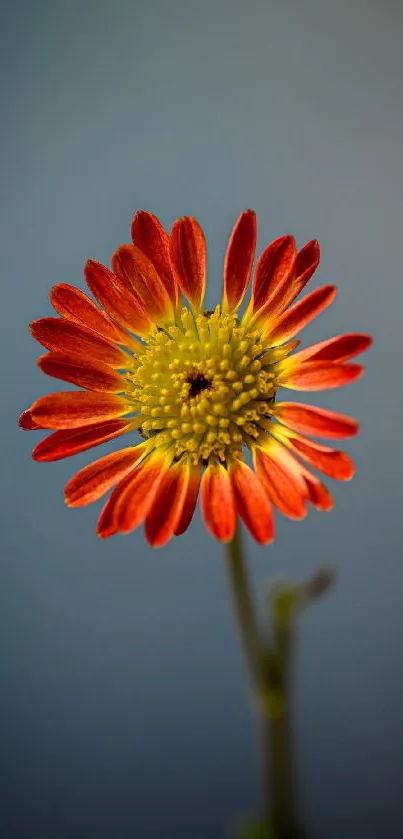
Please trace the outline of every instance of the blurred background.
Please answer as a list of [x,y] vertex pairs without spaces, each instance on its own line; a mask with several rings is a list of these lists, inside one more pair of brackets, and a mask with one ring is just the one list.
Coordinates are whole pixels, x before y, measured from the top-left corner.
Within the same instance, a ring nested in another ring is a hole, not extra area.
[[305,815],[319,839],[397,839],[403,835],[403,728],[402,399],[401,371],[403,166],[402,54],[403,8],[396,0],[320,0],[171,2],[16,0],[1,7],[2,163],[2,269],[1,532],[1,831],[5,839],[133,839],[220,839],[230,837],[235,818],[256,808],[258,799],[256,731],[229,602],[222,550],[205,532],[198,513],[188,533],[159,552],[147,548],[141,531],[100,544],[94,532],[98,509],[67,510],[62,489],[69,476],[109,448],[48,465],[33,464],[29,452],[40,436],[19,431],[16,416],[39,395],[59,387],[34,367],[39,351],[28,333],[28,322],[51,313],[47,292],[56,281],[84,285],[82,267],[89,256],[108,263],[115,246],[128,239],[132,213],[138,208],[153,210],[168,228],[178,215],[194,214],[204,227],[209,245],[209,305],[218,301],[227,236],[238,214],[251,205],[258,213],[259,247],[289,231],[299,242],[319,238],[323,262],[310,285],[338,283],[339,295],[331,309],[304,332],[304,343],[349,331],[368,331],[376,337],[365,377],[349,388],[318,395],[317,402],[361,419],[361,435],[345,445],[358,464],[353,483],[331,486],[337,502],[331,515],[312,511],[303,524],[277,519],[277,542],[268,549],[247,542],[255,582],[262,596],[270,578],[307,576],[321,563],[337,568],[340,580],[330,595],[302,616],[297,680],[298,768]]

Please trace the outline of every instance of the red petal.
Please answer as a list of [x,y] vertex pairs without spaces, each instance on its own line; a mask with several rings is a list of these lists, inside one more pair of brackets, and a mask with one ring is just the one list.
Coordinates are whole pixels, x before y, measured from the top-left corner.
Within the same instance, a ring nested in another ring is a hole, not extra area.
[[224,262],[223,309],[223,311],[232,311],[240,305],[244,297],[249,281],[255,252],[257,231],[256,226],[256,216],[253,210],[248,210],[240,215],[231,234]]
[[272,439],[269,450],[265,452],[255,448],[254,455],[255,467],[261,482],[274,505],[285,515],[292,519],[301,520],[306,514],[305,499],[307,494],[305,486],[300,477],[287,459],[291,457],[278,442]]
[[226,542],[231,541],[235,534],[236,526],[236,520],[235,501],[231,484],[227,470],[221,464],[207,466],[201,481],[201,504],[202,512],[206,526],[212,535],[221,541]]
[[101,538],[109,538],[119,532],[114,518],[114,508],[110,502],[114,498],[115,494],[119,491],[120,487],[126,483],[127,478],[124,478],[113,491],[110,497],[104,506],[98,520],[96,530],[97,535]]
[[170,256],[171,264],[175,278],[183,293],[195,309],[200,309],[204,297],[206,284],[206,243],[202,228],[193,217],[184,217],[177,220],[172,227],[170,238]]
[[107,364],[115,368],[125,368],[130,360],[129,356],[120,348],[105,341],[90,331],[72,322],[60,318],[46,317],[33,322],[30,327],[31,333],[35,339],[49,350],[55,352],[70,353],[80,356],[83,361],[86,359]]
[[283,289],[293,276],[296,256],[296,245],[294,237],[290,235],[286,235],[272,242],[262,253],[257,263],[253,280],[252,296],[251,300],[254,312],[267,305],[281,289]]
[[186,498],[190,469],[190,464],[178,462],[165,472],[159,485],[158,491],[146,516],[145,529],[145,534],[148,541],[153,547],[161,547],[171,539],[175,532],[181,517],[184,502]]
[[155,321],[166,318],[173,318],[173,307],[167,291],[164,285],[152,263],[139,248],[132,244],[122,244],[115,252],[112,257],[112,268],[116,275],[120,277],[132,288],[135,295],[140,301],[149,316]]
[[65,502],[70,507],[81,507],[94,502],[104,495],[109,489],[115,485],[132,470],[134,466],[144,454],[146,450],[146,444],[142,444],[109,454],[86,466],[70,479],[65,488]]
[[348,480],[352,478],[355,470],[354,464],[351,459],[347,454],[316,443],[286,429],[276,426],[273,432],[281,442],[304,460],[325,474],[336,480]]
[[145,254],[154,266],[164,285],[173,304],[176,305],[178,296],[178,290],[172,272],[169,256],[169,237],[157,218],[153,214],[140,210],[135,215],[132,222],[131,231],[133,243]]
[[104,313],[97,306],[84,292],[68,284],[61,283],[56,285],[51,289],[50,298],[52,304],[57,313],[66,319],[77,323],[95,332],[99,335],[107,340],[129,346],[131,341],[130,336],[125,332]]
[[309,501],[315,508],[321,511],[328,511],[332,509],[334,505],[333,499],[327,487],[307,470],[305,470],[304,477],[307,487]]
[[34,421],[40,423],[44,428],[55,429],[66,429],[81,428],[85,425],[93,425],[108,420],[122,417],[132,412],[134,407],[123,397],[112,394],[104,394],[76,391],[48,394],[38,399],[30,408]]
[[32,416],[30,408],[21,414],[19,418],[19,426],[24,430],[37,430],[43,428],[43,426],[35,422]]
[[106,267],[94,260],[88,260],[84,270],[85,279],[93,295],[112,318],[127,329],[140,335],[148,332],[152,324],[151,320],[144,307],[123,280],[114,274]]
[[[317,509],[326,511],[331,509],[333,505],[333,500],[328,490],[318,477],[312,474],[283,444],[271,437],[263,449],[269,458],[273,456],[277,463],[281,465],[293,484],[296,491]],[[290,517],[290,513],[285,508],[281,511]],[[287,494],[288,501],[292,497]]]
[[162,479],[168,467],[168,462],[166,456],[155,453],[137,468],[134,473],[115,490],[110,499],[110,503],[113,508],[113,521],[117,530],[126,533],[132,531],[143,521],[150,509],[159,488]]
[[299,362],[308,360],[310,361],[333,362],[341,363],[347,361],[352,357],[365,351],[372,345],[372,338],[367,335],[355,333],[338,336],[306,348],[292,357]]
[[342,438],[355,435],[358,431],[359,426],[357,421],[346,416],[332,411],[318,408],[300,403],[289,403],[284,402],[278,404],[275,408],[275,416],[283,423],[287,426],[297,431],[323,437],[336,438]]
[[235,500],[237,512],[252,535],[260,544],[267,544],[274,539],[274,526],[272,508],[269,498],[255,472],[243,462],[237,461],[230,465],[229,470],[230,478]]
[[127,383],[123,376],[110,369],[107,365],[88,361],[84,361],[78,356],[61,353],[50,353],[39,358],[37,363],[41,370],[48,375],[75,384],[80,387],[94,391],[116,393],[121,393],[125,391]]
[[59,460],[77,453],[99,445],[123,434],[133,429],[133,424],[131,420],[117,419],[76,430],[66,430],[54,432],[38,443],[32,453],[33,459],[39,462],[49,462]]
[[287,287],[280,289],[280,295],[273,302],[273,308],[283,311],[294,301],[308,282],[318,266],[320,259],[320,251],[319,244],[316,240],[312,240],[305,245],[298,253],[296,258],[294,272],[294,277]]
[[186,491],[186,496],[184,500],[180,517],[175,529],[175,535],[181,535],[187,530],[192,520],[197,501],[200,486],[201,474],[200,467],[191,465],[190,468],[189,478]]
[[336,295],[337,290],[335,286],[323,286],[313,291],[289,309],[288,309],[275,320],[274,326],[268,325],[267,330],[271,344],[282,343],[293,337],[312,320],[332,303]]
[[284,368],[278,377],[278,381],[281,386],[287,388],[304,391],[317,391],[334,388],[348,384],[361,376],[364,371],[364,367],[356,364],[340,364],[324,362],[313,362],[307,361],[295,366],[288,366],[289,362],[284,363]]

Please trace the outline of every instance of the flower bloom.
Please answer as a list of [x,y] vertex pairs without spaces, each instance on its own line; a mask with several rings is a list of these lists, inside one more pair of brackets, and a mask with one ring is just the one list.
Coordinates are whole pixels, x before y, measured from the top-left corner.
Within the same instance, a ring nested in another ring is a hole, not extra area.
[[[39,398],[19,419],[23,429],[49,429],[53,432],[34,447],[33,458],[38,461],[55,461],[129,433],[130,446],[102,457],[79,471],[67,484],[64,497],[71,508],[92,503],[114,488],[98,520],[97,531],[100,537],[129,532],[145,521],[145,536],[152,546],[160,546],[188,529],[200,493],[202,514],[208,530],[221,542],[233,539],[238,515],[256,540],[264,545],[273,539],[273,505],[291,519],[303,519],[308,502],[321,511],[331,509],[333,501],[327,488],[306,464],[337,480],[349,480],[355,469],[348,455],[306,437],[342,438],[356,434],[359,424],[346,416],[298,402],[277,402],[278,390],[317,391],[345,385],[361,375],[363,368],[349,360],[370,346],[368,335],[345,334],[295,352],[300,342],[294,337],[335,299],[336,287],[323,285],[295,302],[319,264],[319,243],[311,240],[298,252],[293,236],[286,235],[269,244],[258,259],[253,275],[251,297],[241,316],[239,311],[249,283],[256,247],[256,216],[250,209],[239,216],[231,235],[225,257],[222,300],[213,312],[202,309],[206,285],[206,244],[202,228],[192,216],[176,220],[169,236],[152,213],[136,212],[131,229],[133,244],[122,244],[112,256],[112,270],[91,259],[85,266],[85,280],[97,304],[83,292],[62,282],[51,290],[51,302],[59,317],[46,317],[31,324],[32,335],[49,351],[37,361],[44,373],[79,386],[82,390],[53,393]],[[244,461],[249,448],[254,470]],[[137,443],[130,438],[134,431],[141,437]]]

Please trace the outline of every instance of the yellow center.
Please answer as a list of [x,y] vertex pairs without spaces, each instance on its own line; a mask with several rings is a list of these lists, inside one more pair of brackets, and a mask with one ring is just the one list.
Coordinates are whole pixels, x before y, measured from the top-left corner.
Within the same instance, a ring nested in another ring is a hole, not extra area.
[[213,313],[196,314],[183,307],[178,315],[176,325],[156,329],[137,353],[127,377],[129,384],[127,394],[142,417],[140,431],[146,437],[152,437],[154,446],[162,446],[171,452],[174,459],[188,452],[195,463],[217,459],[226,464],[242,456],[242,445],[251,446],[262,433],[266,418],[270,415],[277,387],[275,365],[285,354],[284,349],[264,347],[259,332],[250,330],[235,314],[222,314],[219,305]]

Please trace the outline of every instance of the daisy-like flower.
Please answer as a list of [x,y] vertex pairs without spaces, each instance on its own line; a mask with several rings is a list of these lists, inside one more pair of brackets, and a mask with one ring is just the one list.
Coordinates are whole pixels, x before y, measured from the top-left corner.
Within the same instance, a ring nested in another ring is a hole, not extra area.
[[[48,375],[79,386],[82,390],[53,393],[39,398],[19,419],[23,429],[49,429],[53,431],[32,450],[35,461],[55,461],[128,434],[126,448],[107,454],[79,471],[67,484],[64,496],[69,507],[87,506],[114,488],[100,516],[96,530],[100,537],[129,532],[145,521],[145,535],[151,546],[160,546],[188,529],[199,495],[205,524],[212,535],[223,542],[233,539],[238,515],[258,542],[269,543],[273,538],[273,505],[292,520],[304,518],[308,502],[321,511],[331,509],[333,501],[325,485],[305,464],[337,480],[349,480],[355,468],[348,455],[306,437],[342,438],[356,434],[359,424],[346,416],[297,402],[278,402],[278,390],[317,391],[345,385],[360,376],[364,368],[349,361],[371,345],[368,335],[344,334],[299,351],[295,336],[334,300],[336,287],[323,285],[295,302],[319,264],[319,244],[310,240],[298,253],[294,238],[288,234],[269,244],[258,259],[253,276],[251,296],[242,316],[239,311],[249,283],[256,246],[256,216],[250,209],[240,216],[231,234],[225,258],[222,300],[213,312],[203,310],[206,281],[206,244],[202,228],[192,216],[176,220],[169,236],[154,215],[139,210],[134,217],[131,230],[133,244],[122,244],[112,256],[112,270],[91,259],[85,266],[85,281],[98,304],[77,288],[61,283],[51,290],[51,303],[60,317],[46,317],[31,324],[32,334],[49,352],[38,359],[39,367]],[[245,461],[249,449],[254,469]]]

